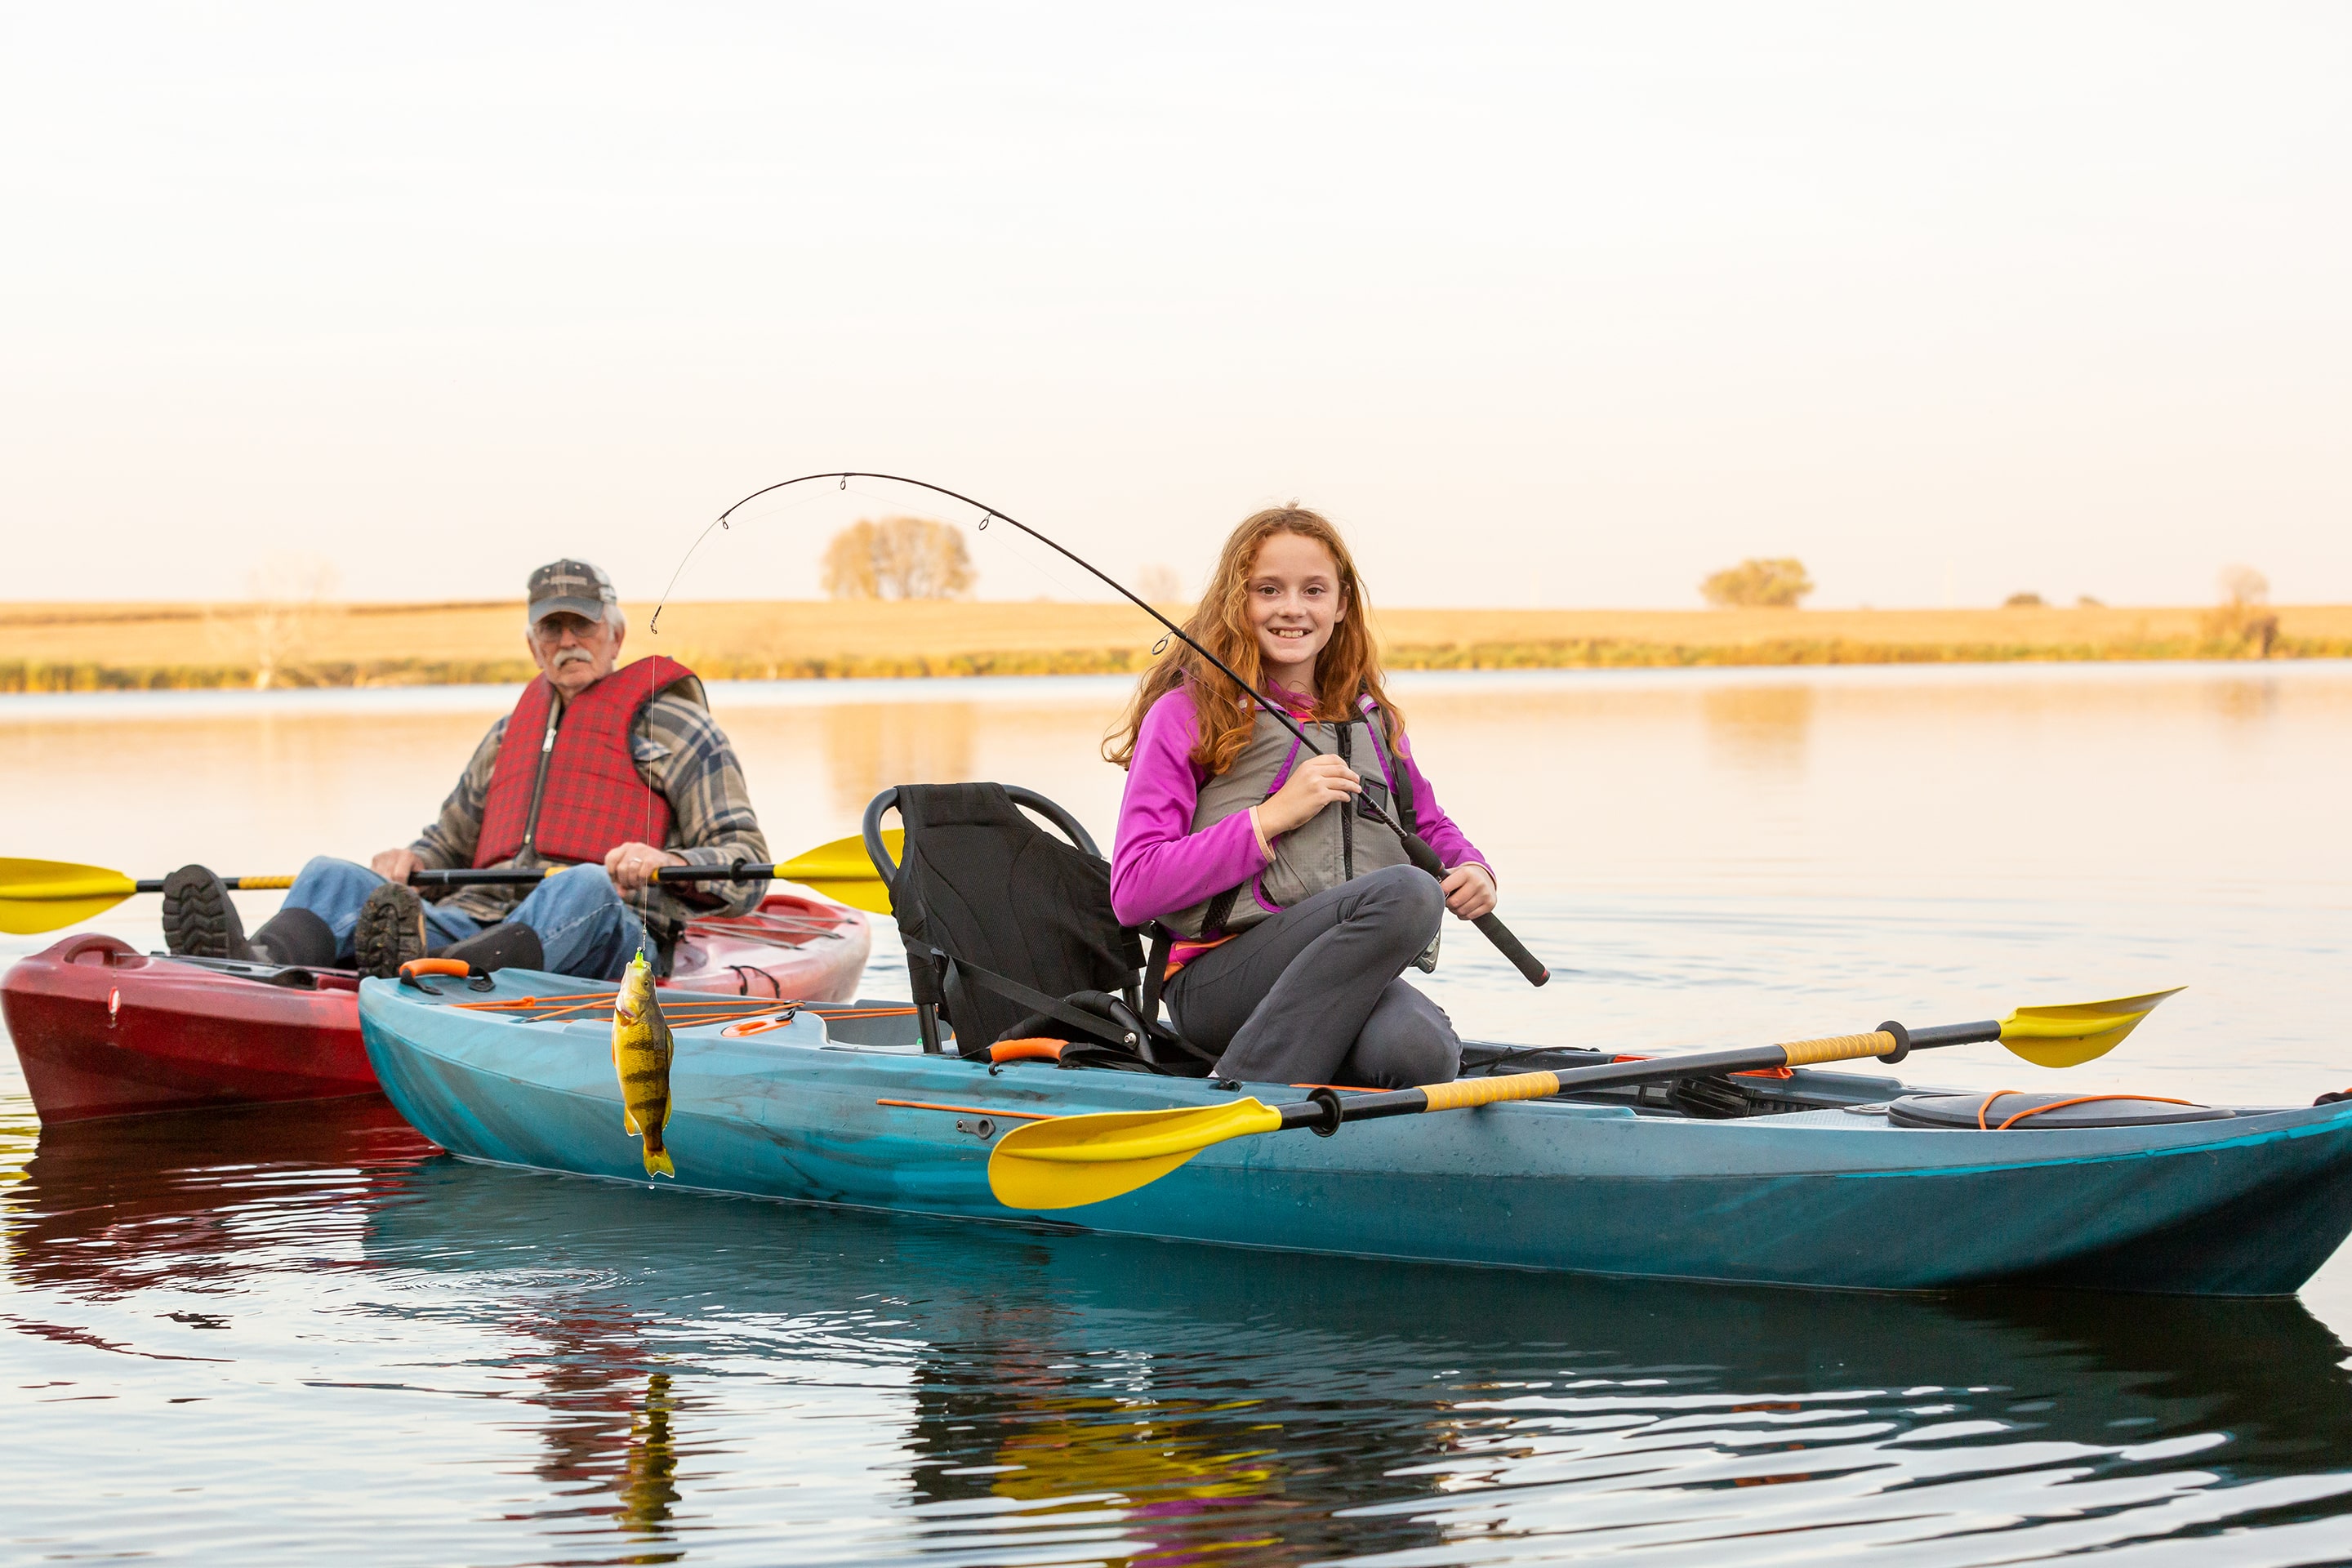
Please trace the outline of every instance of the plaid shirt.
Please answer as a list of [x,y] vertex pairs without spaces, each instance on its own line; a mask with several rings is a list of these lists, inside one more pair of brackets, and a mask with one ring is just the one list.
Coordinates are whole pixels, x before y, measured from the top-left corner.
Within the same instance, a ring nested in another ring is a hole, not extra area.
[[[725,866],[738,859],[766,865],[772,858],[753,811],[741,769],[725,735],[699,700],[674,688],[649,703],[631,733],[632,748],[640,777],[669,802],[673,820],[663,847],[691,863]],[[469,867],[482,826],[485,802],[509,716],[502,716],[489,728],[438,815],[410,848],[432,869]],[[768,889],[765,881],[723,881],[646,889],[628,900],[649,923],[674,931],[694,917],[745,913],[757,906]],[[508,916],[530,890],[528,887],[475,887],[450,890],[435,900],[488,923]],[[570,864],[526,851],[499,866],[530,869]]]

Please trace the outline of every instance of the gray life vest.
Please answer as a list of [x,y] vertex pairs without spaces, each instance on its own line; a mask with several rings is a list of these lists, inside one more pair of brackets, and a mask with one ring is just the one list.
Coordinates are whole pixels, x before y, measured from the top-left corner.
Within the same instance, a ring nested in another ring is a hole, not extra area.
[[[1358,699],[1361,717],[1339,723],[1307,721],[1301,726],[1321,750],[1343,757],[1364,784],[1363,794],[1350,802],[1333,802],[1303,826],[1271,839],[1275,858],[1248,881],[1160,920],[1163,926],[1187,939],[1234,934],[1318,893],[1377,869],[1412,863],[1399,835],[1371,813],[1375,805],[1411,826],[1414,808],[1409,778],[1395,757],[1391,738],[1382,734],[1376,704],[1367,695]],[[1263,803],[1277,792],[1306,752],[1296,735],[1262,710],[1242,751],[1226,772],[1211,777],[1200,790],[1190,830],[1196,833]]]

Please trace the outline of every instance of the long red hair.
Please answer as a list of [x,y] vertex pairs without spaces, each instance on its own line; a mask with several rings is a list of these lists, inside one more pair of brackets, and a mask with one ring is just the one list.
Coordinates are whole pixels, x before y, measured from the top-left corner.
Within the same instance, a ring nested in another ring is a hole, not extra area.
[[[1383,673],[1369,624],[1369,607],[1360,576],[1341,536],[1328,518],[1295,504],[1259,510],[1240,523],[1224,542],[1214,574],[1183,629],[1252,687],[1263,689],[1265,679],[1256,636],[1248,619],[1247,585],[1261,547],[1275,533],[1293,533],[1315,541],[1328,552],[1339,571],[1341,616],[1316,664],[1317,719],[1329,721],[1354,719],[1359,698],[1371,697],[1391,736],[1402,731],[1402,718],[1383,689]],[[1192,693],[1198,735],[1191,760],[1218,774],[1228,769],[1249,740],[1258,704],[1189,646],[1177,639],[1147,672],[1119,724],[1104,742],[1104,758],[1122,767],[1129,766],[1143,718],[1161,697],[1181,686]]]

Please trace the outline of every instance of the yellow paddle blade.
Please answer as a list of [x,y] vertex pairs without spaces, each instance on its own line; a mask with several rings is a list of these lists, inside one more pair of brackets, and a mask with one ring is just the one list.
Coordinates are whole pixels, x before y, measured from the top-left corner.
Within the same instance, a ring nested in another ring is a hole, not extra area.
[[2093,1003],[2018,1008],[2001,1021],[2001,1042],[2017,1056],[2036,1065],[2056,1068],[2079,1065],[2105,1054],[2126,1037],[2153,1008],[2183,987]]
[[100,914],[137,892],[135,881],[114,870],[77,864],[19,858],[0,858],[0,933],[34,934],[58,929]]
[[[776,866],[776,878],[800,883],[833,900],[869,912],[886,914],[892,911],[887,889],[866,853],[862,837],[853,835],[805,851],[792,860]],[[886,828],[883,839],[895,862],[903,857],[904,830]]]
[[1282,1115],[1253,1097],[1211,1107],[1072,1116],[1026,1123],[1003,1136],[992,1152],[988,1172],[992,1192],[1005,1206],[1024,1209],[1058,1209],[1102,1201],[1139,1189],[1181,1165],[1201,1149],[1234,1138],[1279,1130]]

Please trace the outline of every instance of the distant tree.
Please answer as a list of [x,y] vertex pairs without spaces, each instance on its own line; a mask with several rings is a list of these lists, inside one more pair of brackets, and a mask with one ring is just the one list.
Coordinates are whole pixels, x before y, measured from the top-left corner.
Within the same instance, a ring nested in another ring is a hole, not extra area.
[[882,595],[876,557],[877,552],[874,524],[869,521],[864,520],[836,533],[828,544],[822,563],[823,584],[830,597],[841,600],[877,599]]
[[2004,602],[2004,607],[2042,607],[2045,602],[2040,594],[2030,591],[2022,591],[2010,595]]
[[2278,615],[2263,605],[2271,589],[2265,575],[2250,566],[2239,564],[2224,567],[2217,576],[2226,601],[2203,617],[2203,629],[2209,641],[2242,657],[2270,658],[2279,634]]
[[901,516],[875,521],[862,520],[837,533],[827,546],[823,563],[823,583],[829,595],[837,599],[942,599],[968,595],[976,576],[961,531],[933,520]]
[[1183,600],[1182,578],[1173,567],[1160,563],[1139,567],[1135,576],[1135,590],[1139,596],[1152,604],[1174,604]]
[[2103,601],[2090,595],[2079,595],[2076,603],[2077,608],[2101,608],[2105,607]]
[[1816,587],[1801,562],[1793,558],[1750,558],[1733,567],[1711,574],[1699,586],[1708,604],[1720,607],[1794,607]]
[[2234,564],[2222,568],[2217,577],[2227,605],[2243,606],[2262,604],[2268,599],[2270,585],[2264,574],[2248,565]]
[[209,639],[225,644],[253,665],[255,689],[263,689],[310,680],[306,662],[341,609],[331,602],[340,584],[334,565],[320,557],[298,552],[275,555],[247,572],[248,602],[244,605],[208,607],[205,617]]

